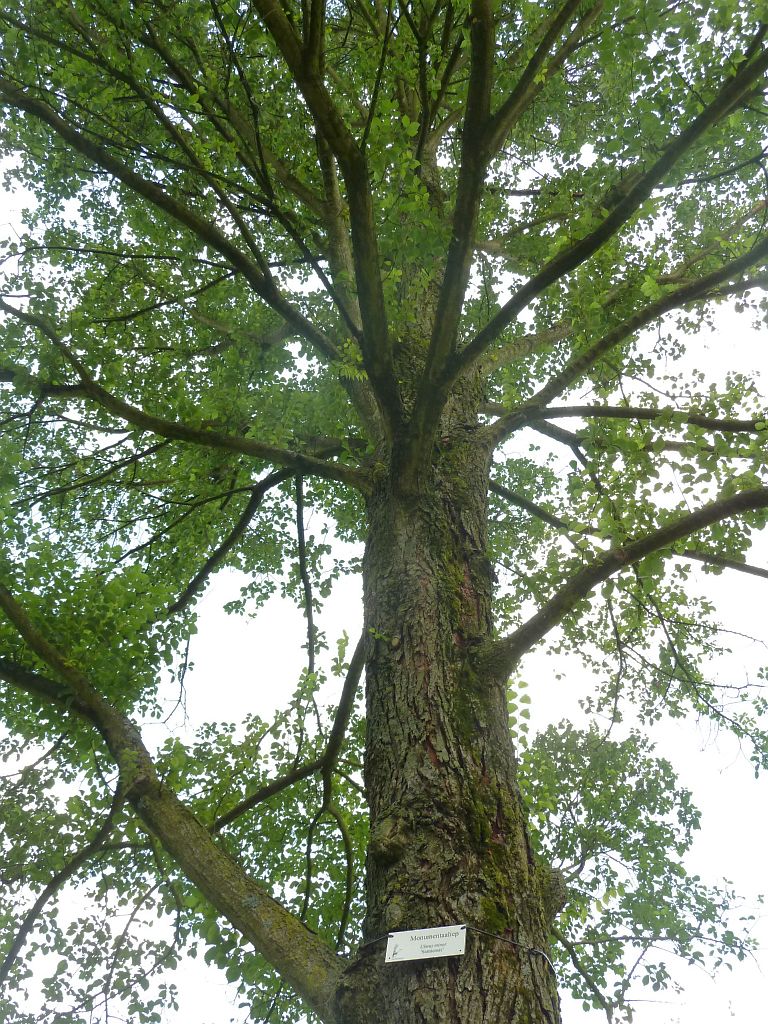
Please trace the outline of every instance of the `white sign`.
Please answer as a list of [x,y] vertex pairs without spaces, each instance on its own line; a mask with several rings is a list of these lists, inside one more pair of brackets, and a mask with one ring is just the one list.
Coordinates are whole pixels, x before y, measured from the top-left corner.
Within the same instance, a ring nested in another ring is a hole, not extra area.
[[388,938],[384,963],[388,963],[465,954],[466,925],[461,924],[428,929],[414,930],[390,933]]

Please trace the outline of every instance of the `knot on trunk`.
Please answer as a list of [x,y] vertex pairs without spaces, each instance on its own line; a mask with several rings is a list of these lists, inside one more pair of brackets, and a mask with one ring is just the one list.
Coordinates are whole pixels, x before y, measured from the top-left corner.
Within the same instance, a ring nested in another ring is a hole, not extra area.
[[547,864],[541,863],[536,867],[536,872],[542,907],[548,926],[551,926],[557,917],[567,904],[570,897],[565,878],[562,871]]
[[385,866],[395,863],[403,856],[408,844],[408,828],[403,818],[398,815],[390,814],[380,819],[372,830],[369,843],[369,853],[380,865]]

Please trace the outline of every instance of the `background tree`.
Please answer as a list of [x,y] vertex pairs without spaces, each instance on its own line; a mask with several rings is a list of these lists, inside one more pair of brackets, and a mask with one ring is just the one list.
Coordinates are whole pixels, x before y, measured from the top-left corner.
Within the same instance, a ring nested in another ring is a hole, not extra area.
[[[668,971],[649,951],[663,944],[692,962],[747,949],[726,921],[732,896],[688,876],[680,862],[698,818],[688,795],[641,735],[562,727],[538,737],[517,767],[507,715],[524,722],[525,688],[507,680],[540,641],[582,654],[599,680],[590,707],[615,723],[630,703],[641,722],[693,712],[726,724],[765,764],[760,695],[716,686],[705,670],[719,637],[709,609],[685,593],[690,561],[767,574],[745,563],[751,533],[766,521],[765,417],[752,381],[732,376],[723,389],[690,375],[652,376],[679,359],[718,301],[730,295],[759,312],[767,256],[765,139],[768,32],[755,4],[677,2],[381,2],[28,0],[5,8],[0,70],[7,177],[35,191],[24,236],[5,247],[2,350],[2,699],[5,755],[25,754],[25,768],[3,789],[6,1020],[107,1020],[111,998],[134,1020],[155,1020],[175,994],[162,973],[203,943],[256,1016],[295,1021],[306,1008],[324,1022],[558,1022],[557,976],[610,1017],[623,1013],[635,977],[663,987]],[[249,577],[236,610],[250,612],[279,585],[305,607],[307,665],[289,708],[270,725],[254,718],[150,749],[134,723],[160,716],[169,673],[182,675],[198,597],[224,564]],[[343,640],[332,668],[345,679],[340,702],[326,713],[321,683],[330,666],[314,615],[340,572],[363,575],[365,630],[353,650]],[[381,938],[390,930],[458,923],[470,926],[465,956],[385,967]],[[40,1013],[23,1010],[29,961],[53,952]],[[363,561],[346,560],[305,529],[310,506],[333,537],[364,543]],[[52,909],[68,883],[87,891],[93,911],[71,924]],[[173,921],[168,935],[139,927],[150,911]],[[572,453],[570,472],[559,473],[547,446]],[[365,672],[365,712],[356,701]]]

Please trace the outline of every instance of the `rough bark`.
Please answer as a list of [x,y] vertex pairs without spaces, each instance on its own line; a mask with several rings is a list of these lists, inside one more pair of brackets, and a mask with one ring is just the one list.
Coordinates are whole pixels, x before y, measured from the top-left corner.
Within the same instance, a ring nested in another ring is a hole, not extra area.
[[[372,822],[367,867],[367,909],[361,953],[347,971],[338,994],[339,1023],[468,1024],[502,1021],[518,1024],[555,1024],[560,1020],[555,978],[546,956],[548,930],[543,883],[530,849],[509,731],[504,684],[478,676],[470,667],[470,653],[491,638],[492,569],[486,555],[486,504],[490,456],[467,419],[454,415],[448,434],[443,434],[434,461],[434,477],[423,481],[417,493],[400,493],[396,479],[385,477],[368,500],[369,532],[364,565],[367,650],[367,744],[365,778]],[[387,931],[463,923],[482,931],[469,930],[465,956],[384,965],[384,950]]]

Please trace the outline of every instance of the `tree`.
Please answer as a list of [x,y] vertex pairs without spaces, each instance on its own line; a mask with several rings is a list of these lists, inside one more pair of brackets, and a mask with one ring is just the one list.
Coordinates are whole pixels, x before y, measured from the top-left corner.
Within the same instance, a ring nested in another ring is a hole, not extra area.
[[[526,697],[518,666],[537,644],[583,654],[598,680],[590,708],[616,723],[630,706],[641,723],[692,712],[724,723],[765,763],[760,694],[715,683],[706,666],[720,642],[712,610],[686,593],[690,563],[767,575],[745,558],[768,507],[764,414],[752,381],[732,376],[722,389],[673,369],[718,302],[730,296],[760,314],[767,274],[765,101],[768,29],[753,3],[583,0],[532,3],[246,0],[27,0],[4,9],[0,79],[7,178],[35,191],[24,235],[5,246],[2,348],[2,697],[5,756],[35,751],[4,792],[5,887],[21,909],[5,911],[5,1018],[21,1022],[29,951],[54,953],[41,1020],[105,1019],[115,990],[132,1020],[155,1020],[174,992],[159,974],[202,943],[258,1015],[295,1021],[306,1009],[326,1024],[559,1022],[557,976],[610,1017],[622,1014],[633,975],[663,987],[668,970],[643,954],[664,943],[691,962],[749,948],[727,922],[732,895],[689,876],[680,862],[698,818],[688,796],[642,734],[554,728],[515,753],[509,719],[524,724]],[[169,674],[182,677],[199,596],[223,565],[249,577],[235,611],[250,613],[279,585],[305,607],[307,665],[287,713],[152,746],[135,724],[160,717]],[[314,620],[337,575],[362,571],[366,629],[349,655],[344,638],[332,666],[345,682],[336,708],[323,709],[324,638]],[[465,955],[386,966],[382,940],[390,931],[467,923]],[[69,880],[90,893],[94,913],[71,925],[51,909]],[[337,556],[305,527],[309,505],[335,537],[364,544],[362,562]],[[133,929],[150,909],[173,920],[173,936]]]

